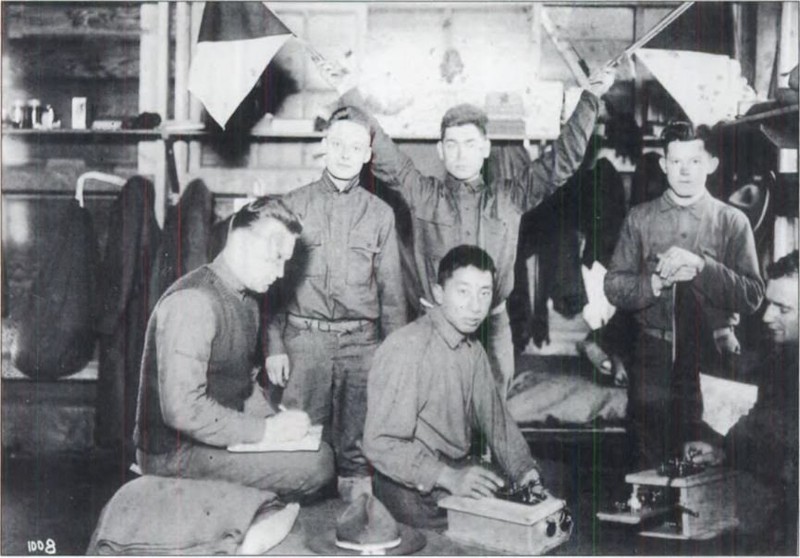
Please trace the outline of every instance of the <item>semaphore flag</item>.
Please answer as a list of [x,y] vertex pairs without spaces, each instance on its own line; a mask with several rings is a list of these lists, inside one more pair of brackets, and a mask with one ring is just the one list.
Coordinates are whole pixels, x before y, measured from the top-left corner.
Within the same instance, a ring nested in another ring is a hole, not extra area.
[[197,49],[191,65],[188,85],[189,91],[200,100],[208,112],[223,129],[232,115],[260,77],[269,62],[293,33],[261,2],[240,2],[208,1],[205,5],[199,33]]

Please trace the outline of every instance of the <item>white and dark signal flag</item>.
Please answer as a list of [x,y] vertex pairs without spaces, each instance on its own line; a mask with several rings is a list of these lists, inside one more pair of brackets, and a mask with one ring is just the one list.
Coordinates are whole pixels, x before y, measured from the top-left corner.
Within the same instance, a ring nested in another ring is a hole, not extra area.
[[205,5],[199,33],[196,53],[191,64],[188,87],[190,92],[198,98],[215,121],[223,128],[242,101],[252,89],[268,64],[292,34],[282,21],[261,2],[234,2],[208,1]]

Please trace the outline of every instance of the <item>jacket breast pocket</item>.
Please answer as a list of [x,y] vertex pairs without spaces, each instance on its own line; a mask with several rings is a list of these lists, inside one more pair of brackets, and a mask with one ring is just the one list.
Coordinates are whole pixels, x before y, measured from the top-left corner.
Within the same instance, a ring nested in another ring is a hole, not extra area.
[[456,246],[457,226],[456,228],[453,215],[440,214],[443,212],[432,212],[428,214],[417,214],[414,222],[415,232],[415,245],[414,249],[422,260],[426,277],[420,279],[429,281],[431,286],[436,283],[439,263],[449,250]]
[[304,231],[298,244],[298,249],[295,257],[297,261],[297,265],[300,270],[302,275],[309,277],[323,275],[325,271],[325,261],[322,244],[322,239],[320,231],[309,230],[311,231]]
[[440,259],[447,253],[447,251],[456,245],[457,228],[454,217],[450,215],[442,215],[437,213],[432,215],[416,215],[414,226],[418,231],[417,235],[422,245],[421,247],[425,254],[433,255]]
[[353,285],[370,285],[375,279],[375,262],[380,250],[376,238],[370,235],[352,233],[348,241],[347,258],[347,283]]

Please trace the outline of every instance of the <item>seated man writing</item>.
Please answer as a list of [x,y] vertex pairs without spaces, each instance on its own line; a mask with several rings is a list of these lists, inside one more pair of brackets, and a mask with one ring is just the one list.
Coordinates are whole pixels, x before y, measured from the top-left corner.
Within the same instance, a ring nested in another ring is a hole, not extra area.
[[438,283],[432,291],[436,306],[426,314],[388,337],[378,350],[369,376],[367,414],[364,438],[364,452],[376,469],[374,492],[398,521],[417,527],[446,528],[446,514],[437,507],[437,501],[448,494],[478,498],[491,495],[504,485],[504,481],[488,469],[472,464],[469,454],[473,428],[479,428],[507,476],[521,485],[540,483],[540,474],[523,437],[510,415],[493,376],[487,355],[480,342],[472,336],[486,317],[493,303],[495,268],[491,257],[477,246],[462,245],[450,250],[439,263]]
[[137,461],[145,474],[186,478],[223,480],[267,490],[289,499],[313,494],[333,478],[333,453],[324,443],[318,452],[228,453],[226,446],[265,440],[284,441],[304,437],[311,421],[302,411],[284,411],[275,415],[254,379],[260,307],[255,296],[266,291],[284,272],[284,266],[293,254],[295,240],[303,228],[297,218],[281,201],[264,197],[244,207],[233,217],[224,249],[211,264],[205,265],[176,281],[160,298],[149,320],[143,356],[134,441],[137,447]]
[[798,346],[800,334],[798,320],[798,250],[767,267],[766,308],[763,319],[772,344],[770,354],[758,368],[759,393],[755,406],[732,427],[724,437],[709,428],[699,440],[686,443],[684,449],[685,457],[699,463],[718,465],[728,461],[733,468],[746,473],[737,478],[737,511],[740,521],[740,530],[759,539],[759,552],[780,553],[797,551],[798,437]]

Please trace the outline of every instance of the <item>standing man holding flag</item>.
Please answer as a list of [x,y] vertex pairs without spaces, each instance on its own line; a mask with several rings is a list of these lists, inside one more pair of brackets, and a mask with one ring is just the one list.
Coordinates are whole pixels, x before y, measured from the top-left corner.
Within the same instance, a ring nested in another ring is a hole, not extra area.
[[[436,147],[447,171],[446,179],[422,175],[409,156],[402,152],[373,118],[373,156],[372,170],[375,176],[402,195],[413,216],[414,263],[421,285],[421,291],[411,303],[420,313],[431,297],[437,281],[436,273],[440,260],[451,248],[461,244],[475,244],[485,250],[494,260],[497,270],[493,305],[487,321],[488,335],[483,337],[500,393],[505,396],[514,374],[513,344],[506,301],[513,287],[513,274],[520,220],[524,213],[534,208],[566,182],[579,167],[597,118],[600,98],[614,83],[615,69],[606,67],[589,77],[589,88],[584,91],[576,108],[553,147],[514,178],[487,181],[484,164],[490,153],[491,143],[486,134],[488,119],[484,109],[463,103],[448,110],[441,121],[441,138]],[[364,100],[347,75],[326,62],[317,60],[319,67],[330,83],[342,94],[341,103],[365,110]]]

